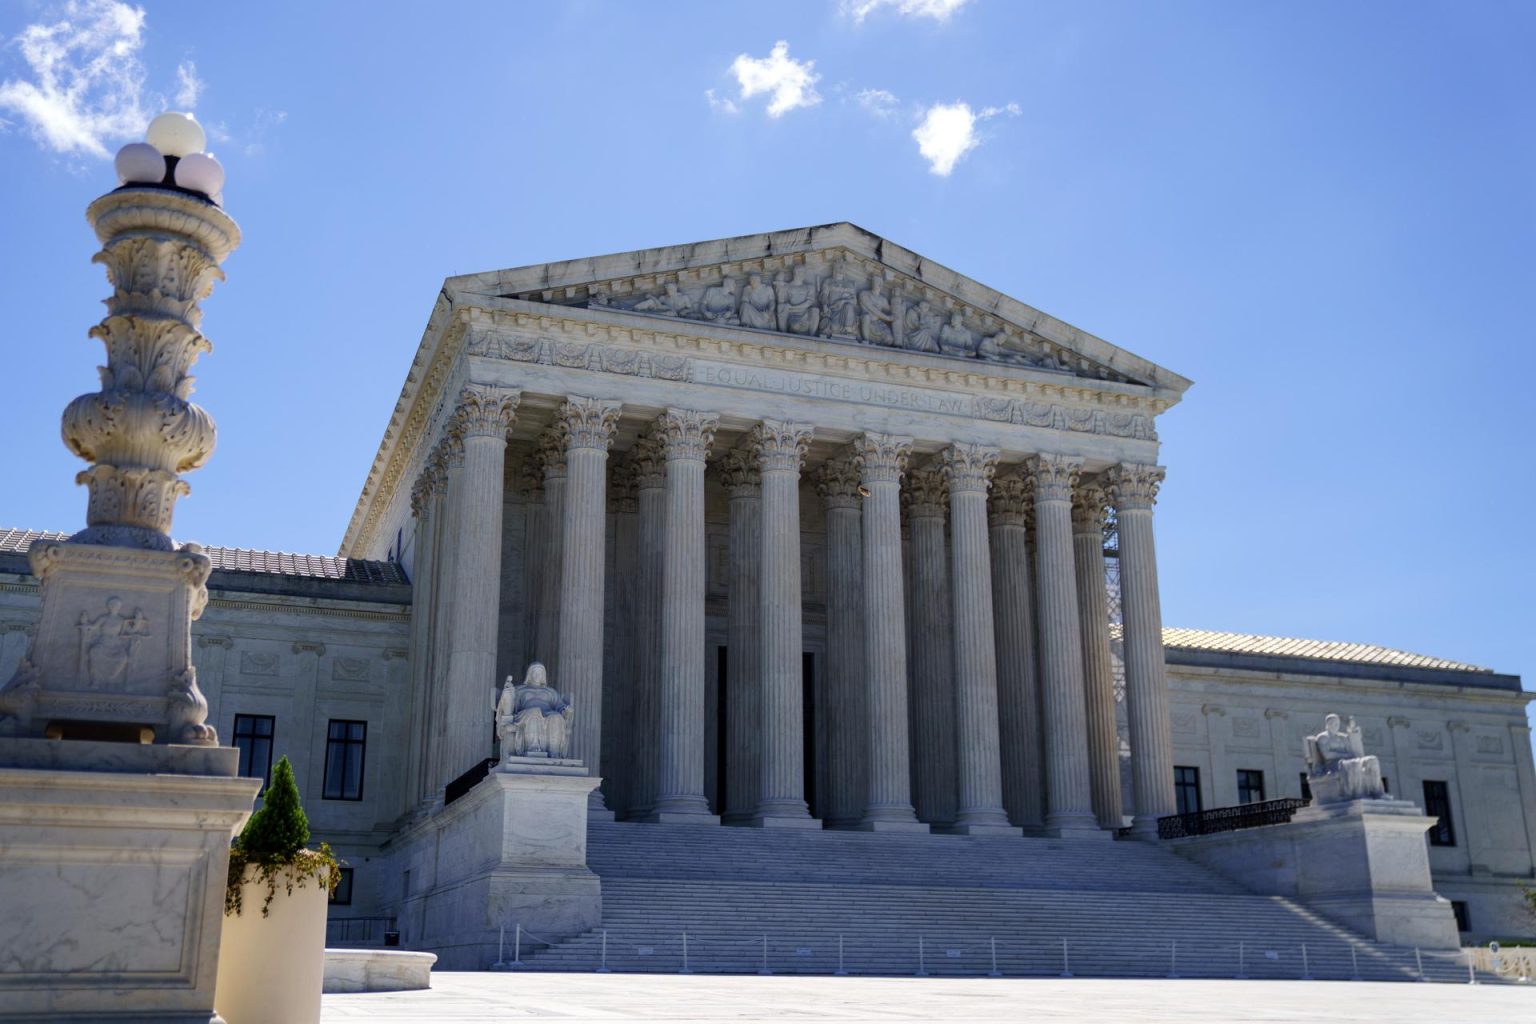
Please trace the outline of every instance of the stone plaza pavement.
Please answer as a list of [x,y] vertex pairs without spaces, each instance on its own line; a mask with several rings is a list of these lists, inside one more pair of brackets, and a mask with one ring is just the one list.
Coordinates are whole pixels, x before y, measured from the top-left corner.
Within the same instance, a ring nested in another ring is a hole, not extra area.
[[527,974],[435,973],[431,991],[325,996],[322,1024],[367,1020],[495,1024],[543,1018],[576,1024],[589,1021],[1050,1021],[1221,1022],[1262,1022],[1438,1024],[1536,1021],[1536,986],[1375,983],[1088,979],[958,979]]

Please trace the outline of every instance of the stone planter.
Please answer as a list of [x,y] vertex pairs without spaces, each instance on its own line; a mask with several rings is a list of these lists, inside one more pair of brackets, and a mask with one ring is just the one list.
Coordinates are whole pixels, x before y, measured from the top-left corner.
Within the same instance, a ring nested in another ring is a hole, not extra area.
[[260,912],[268,890],[254,867],[248,867],[244,876],[241,914],[224,916],[215,998],[216,1010],[228,1024],[318,1024],[325,964],[324,952],[328,894],[323,884],[311,875],[288,894],[281,875],[266,917]]

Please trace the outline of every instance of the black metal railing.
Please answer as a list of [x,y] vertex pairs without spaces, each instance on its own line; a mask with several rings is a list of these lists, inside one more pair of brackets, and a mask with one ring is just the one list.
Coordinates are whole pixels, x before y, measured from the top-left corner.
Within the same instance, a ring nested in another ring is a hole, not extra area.
[[1211,834],[1290,822],[1296,810],[1307,805],[1308,801],[1295,797],[1244,804],[1158,818],[1158,834],[1160,839],[1171,839]]
[[388,938],[392,934],[398,936],[395,917],[330,917],[326,924],[326,943],[328,947],[346,945],[389,945]]
[[493,758],[486,758],[446,785],[444,789],[444,807],[468,793],[473,787],[487,776],[491,768],[497,764],[497,760]]

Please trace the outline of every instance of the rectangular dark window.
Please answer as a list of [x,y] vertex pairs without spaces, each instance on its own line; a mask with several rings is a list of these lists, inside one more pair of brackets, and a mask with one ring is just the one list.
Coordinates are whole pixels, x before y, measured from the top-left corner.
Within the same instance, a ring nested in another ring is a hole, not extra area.
[[363,779],[367,725],[365,721],[330,720],[328,728],[323,798],[337,800],[361,800],[363,795]]
[[1175,766],[1174,773],[1177,812],[1182,815],[1196,813],[1202,810],[1202,806],[1199,782],[1199,771],[1198,767],[1182,766]]
[[1385,776],[1382,776],[1383,789],[1386,794],[1390,795],[1391,791],[1389,778]]
[[239,751],[239,773],[242,777],[261,778],[263,792],[270,775],[273,741],[275,730],[275,716],[237,714],[234,719],[233,744]]
[[1239,769],[1237,773],[1237,784],[1238,800],[1240,804],[1247,804],[1265,801],[1263,772],[1259,770]]
[[1306,772],[1300,772],[1300,778],[1301,794],[1303,799],[1311,802],[1312,796],[1309,780],[1309,774]]
[[334,905],[350,906],[352,902],[353,880],[353,867],[342,867],[339,869],[340,875],[340,880],[335,890],[331,893],[329,902]]
[[1445,781],[1423,780],[1424,811],[1426,815],[1438,818],[1437,822],[1428,832],[1429,844],[1435,846],[1455,846],[1456,844],[1448,785]]
[[1470,920],[1467,905],[1465,901],[1451,901],[1452,909],[1459,932],[1467,932],[1471,931]]

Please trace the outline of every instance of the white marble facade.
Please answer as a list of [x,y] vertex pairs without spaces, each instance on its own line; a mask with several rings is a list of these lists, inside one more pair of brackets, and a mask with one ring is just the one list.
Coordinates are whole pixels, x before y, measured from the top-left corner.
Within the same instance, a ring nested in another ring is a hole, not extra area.
[[[194,654],[213,725],[229,738],[236,713],[275,717],[274,754],[294,759],[315,831],[354,866],[353,900],[337,917],[399,914],[401,885],[380,848],[455,778],[495,752],[490,707],[500,681],[538,659],[577,708],[570,752],[603,780],[591,813],[644,820],[1095,837],[1126,825],[1145,834],[1176,807],[1173,767],[1196,767],[1205,808],[1238,803],[1237,770],[1262,771],[1268,797],[1299,795],[1303,734],[1331,710],[1355,715],[1394,792],[1419,802],[1424,779],[1449,782],[1457,845],[1430,849],[1438,891],[1468,905],[1474,931],[1508,933],[1515,882],[1536,874],[1536,794],[1522,691],[1465,673],[1355,672],[1300,657],[1271,662],[1165,653],[1152,536],[1161,472],[1155,418],[1181,398],[1188,380],[847,224],[451,278],[440,295],[341,548],[358,566],[393,562],[412,582],[366,586],[303,575],[213,572],[210,606],[194,629]],[[330,720],[368,723],[362,799],[324,799],[324,760]],[[35,589],[21,571],[0,581],[1,678],[10,673],[35,610]],[[1108,508],[1118,516],[1123,629],[1110,640],[1092,534]]]

